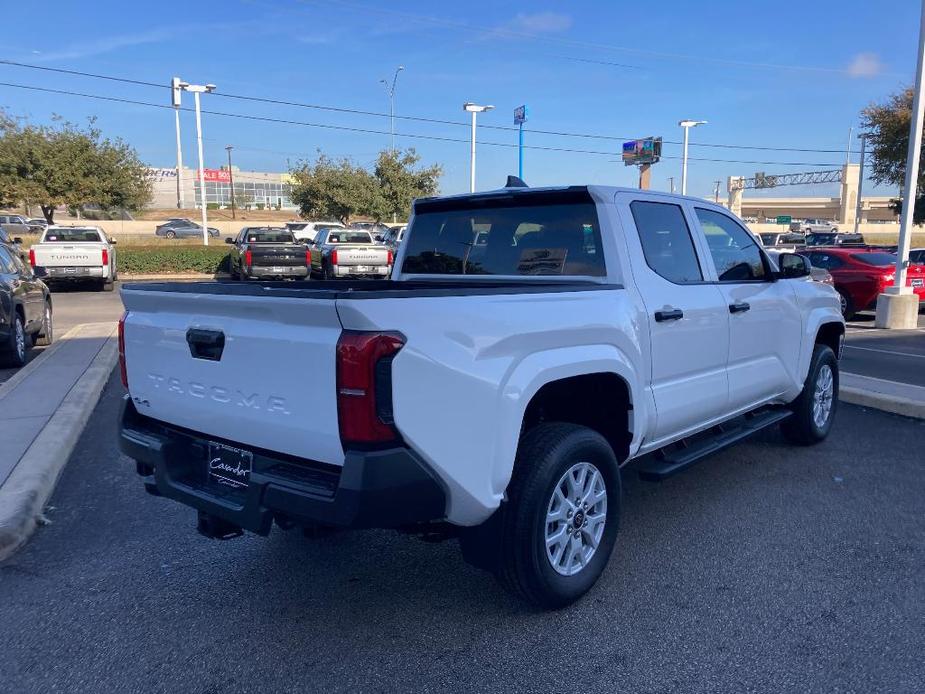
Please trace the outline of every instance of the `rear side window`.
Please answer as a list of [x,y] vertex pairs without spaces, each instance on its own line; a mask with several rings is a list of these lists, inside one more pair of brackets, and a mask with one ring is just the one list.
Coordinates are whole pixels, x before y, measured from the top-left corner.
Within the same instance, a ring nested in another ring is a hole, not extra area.
[[407,230],[405,243],[409,246],[402,270],[412,274],[529,276],[542,275],[583,276],[602,277],[606,272],[596,207],[586,190],[518,194],[420,202],[416,205],[413,223]]
[[878,252],[872,252],[868,253],[851,254],[852,258],[860,262],[868,265],[880,267],[893,266],[896,264],[897,256],[893,254]]
[[630,206],[641,241],[646,262],[653,271],[673,283],[680,284],[703,281],[703,276],[698,261],[689,229],[680,206],[674,204],[643,201],[634,201]]
[[707,241],[708,246],[716,268],[718,279],[722,282],[737,282],[757,280],[766,280],[767,272],[757,243],[752,235],[732,219],[721,213],[697,207],[696,212]]
[[828,270],[839,269],[844,265],[843,261],[839,258],[833,255],[825,253],[813,253],[809,254],[805,254],[809,257],[812,266]]
[[11,257],[4,248],[0,248],[0,273],[9,274],[13,274],[15,271]]

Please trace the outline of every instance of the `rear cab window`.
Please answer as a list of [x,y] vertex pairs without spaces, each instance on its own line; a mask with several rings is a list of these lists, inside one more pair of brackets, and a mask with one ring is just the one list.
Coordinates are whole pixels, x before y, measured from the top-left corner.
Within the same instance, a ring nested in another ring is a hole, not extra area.
[[250,230],[245,234],[247,243],[295,243],[295,239],[293,235],[290,231],[282,230],[275,230],[264,229],[260,230]]
[[47,230],[43,240],[47,242],[68,243],[98,243],[104,240],[96,229],[65,228],[60,229]]
[[416,202],[413,223],[408,227],[404,243],[407,247],[402,273],[434,275],[553,276],[605,277],[606,270],[596,205],[587,190],[541,191],[422,201]]

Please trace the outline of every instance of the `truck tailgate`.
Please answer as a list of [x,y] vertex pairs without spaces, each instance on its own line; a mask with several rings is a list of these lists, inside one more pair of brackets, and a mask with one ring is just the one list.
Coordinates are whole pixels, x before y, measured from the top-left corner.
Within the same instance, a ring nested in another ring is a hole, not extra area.
[[363,245],[338,245],[335,247],[337,251],[337,264],[344,266],[353,266],[357,265],[372,266],[384,266],[388,264],[388,250],[386,247],[369,244]]
[[77,267],[98,267],[104,265],[102,257],[103,248],[102,244],[51,244],[41,243],[31,246],[34,252],[36,265],[43,267],[56,267],[60,266]]
[[127,314],[124,333],[127,374],[130,394],[140,414],[245,446],[251,446],[342,466],[344,457],[339,435],[336,398],[336,346],[341,330],[334,299],[263,295],[251,296],[126,289],[121,293]]

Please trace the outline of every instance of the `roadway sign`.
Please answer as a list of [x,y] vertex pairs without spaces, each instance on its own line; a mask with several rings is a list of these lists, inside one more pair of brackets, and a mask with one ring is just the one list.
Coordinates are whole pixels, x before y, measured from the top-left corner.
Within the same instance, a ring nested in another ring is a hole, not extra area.
[[778,215],[776,218],[776,223],[780,225],[789,225],[792,221],[792,215]]
[[528,119],[528,109],[526,105],[518,106],[514,111],[514,125],[523,125]]

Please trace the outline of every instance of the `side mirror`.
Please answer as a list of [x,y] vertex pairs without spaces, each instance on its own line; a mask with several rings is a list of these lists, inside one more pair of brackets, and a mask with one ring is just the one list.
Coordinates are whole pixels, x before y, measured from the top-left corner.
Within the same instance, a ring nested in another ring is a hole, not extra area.
[[41,279],[42,278],[47,277],[48,274],[46,268],[40,266],[40,267],[31,268],[33,276]]
[[109,241],[110,245],[114,246],[117,245],[117,240],[115,239],[110,239]]
[[234,242],[233,238],[230,237],[226,237],[224,241],[227,244],[233,244]]
[[780,273],[780,278],[785,279],[790,279],[801,278],[809,276],[811,271],[811,264],[808,258],[799,254],[791,253],[785,253],[780,255],[779,259]]
[[13,243],[18,244],[22,244],[23,242],[21,237],[14,237],[13,239]]

